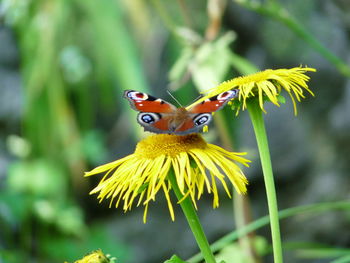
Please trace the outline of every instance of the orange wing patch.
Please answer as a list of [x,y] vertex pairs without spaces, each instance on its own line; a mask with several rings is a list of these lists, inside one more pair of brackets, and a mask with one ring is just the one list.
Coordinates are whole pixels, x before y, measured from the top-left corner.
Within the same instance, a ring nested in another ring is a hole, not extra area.
[[176,132],[182,132],[188,130],[189,130],[195,127],[194,123],[192,119],[189,119],[187,120],[180,126],[176,129]]
[[167,118],[163,118],[153,124],[153,128],[154,127],[160,130],[164,131],[168,131],[169,129],[169,119]]

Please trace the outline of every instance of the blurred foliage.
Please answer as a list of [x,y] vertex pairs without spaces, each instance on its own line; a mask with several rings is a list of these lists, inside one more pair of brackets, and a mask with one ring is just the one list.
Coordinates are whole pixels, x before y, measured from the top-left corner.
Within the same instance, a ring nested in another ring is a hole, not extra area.
[[105,134],[93,128],[99,117],[99,109],[103,110],[104,118],[121,115],[122,109],[121,98],[115,87],[119,90],[136,85],[141,90],[148,90],[138,61],[135,47],[125,27],[119,7],[120,3],[115,1],[11,1],[4,0],[1,4],[5,22],[15,30],[21,57],[21,68],[24,99],[22,137],[9,137],[8,149],[18,159],[10,164],[4,190],[0,192],[1,198],[0,228],[6,232],[1,238],[1,253],[6,262],[29,262],[32,257],[39,259],[59,262],[76,259],[87,251],[99,248],[112,252],[122,259],[126,256],[127,250],[124,245],[120,244],[100,225],[93,224],[87,227],[83,209],[78,205],[75,196],[86,196],[89,190],[83,176],[83,172],[88,169],[87,164],[95,165],[106,159]]
[[[238,242],[236,242],[228,245],[223,248],[216,256],[217,263],[222,261],[227,262],[231,262],[233,258],[239,262],[254,262],[250,260],[249,256],[243,252]],[[263,256],[270,250],[267,242],[265,238],[259,236],[255,236],[253,240],[253,244],[255,253],[259,255],[259,257]]]
[[[0,5],[0,27],[8,27],[14,32],[20,58],[20,66],[23,100],[23,108],[19,109],[22,123],[18,125],[18,135],[7,134],[6,143],[9,162],[5,176],[0,178],[0,262],[71,262],[98,248],[117,257],[117,262],[136,262],[130,247],[113,235],[106,224],[97,220],[96,208],[86,198],[91,188],[83,177],[83,172],[118,155],[125,155],[127,144],[143,135],[135,119],[135,114],[121,97],[124,89],[133,89],[165,96],[165,89],[171,89],[181,102],[189,103],[202,91],[238,74],[247,74],[257,71],[258,67],[239,54],[242,49],[237,41],[245,35],[232,31],[233,27],[223,25],[228,2],[219,0],[198,1],[142,0],[1,0]],[[349,74],[348,66],[323,46],[291,16],[285,16],[286,11],[278,1],[236,1],[237,4],[278,21],[300,37],[299,45],[303,46],[305,42],[336,66],[345,75]],[[212,130],[207,136],[210,140],[219,139],[231,148],[235,125],[234,121],[228,121],[232,114],[226,110],[217,114],[216,124],[218,131]],[[235,244],[220,252],[222,256],[238,253]],[[318,250],[299,250],[310,257],[319,257]],[[273,38],[271,48],[282,44]],[[285,52],[288,59],[294,56],[289,49]],[[183,262],[175,256],[168,262]],[[264,241],[258,240],[260,248],[266,248]],[[305,13],[314,7],[309,3]],[[333,254],[340,257],[344,251]]]

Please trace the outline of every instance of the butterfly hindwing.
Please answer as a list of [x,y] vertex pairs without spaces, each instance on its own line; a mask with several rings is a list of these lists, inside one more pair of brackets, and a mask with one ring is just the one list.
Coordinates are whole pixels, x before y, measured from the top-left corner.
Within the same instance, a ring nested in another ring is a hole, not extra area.
[[175,131],[175,134],[184,135],[182,134],[194,133],[202,131],[203,126],[208,125],[212,119],[212,114],[210,113],[201,113],[199,114],[189,114],[189,118],[184,121]]
[[137,120],[139,124],[143,126],[145,131],[147,131],[161,134],[164,133],[172,133],[170,132],[169,123],[169,116],[163,116],[158,113],[144,113],[140,112],[138,115]]

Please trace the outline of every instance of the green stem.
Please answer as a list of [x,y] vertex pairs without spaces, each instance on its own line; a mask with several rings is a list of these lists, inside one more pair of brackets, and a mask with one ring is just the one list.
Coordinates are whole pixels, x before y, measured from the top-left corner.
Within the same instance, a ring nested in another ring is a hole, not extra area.
[[253,126],[256,138],[259,151],[260,157],[264,178],[267,197],[270,220],[271,229],[274,260],[275,263],[282,263],[283,261],[281,240],[279,223],[278,212],[277,200],[272,167],[269,150],[268,143],[262,112],[259,105],[258,100],[252,99],[248,105],[248,109]]
[[[184,213],[186,218],[195,238],[200,249],[203,257],[206,263],[216,263],[214,256],[211,250],[207,239],[205,235],[194,207],[189,197],[188,197],[179,203]],[[174,191],[177,198],[179,200],[183,199],[183,195],[180,190],[177,183],[173,169],[170,169],[168,176],[168,178]]]
[[[284,219],[293,216],[301,214],[310,214],[316,216],[320,213],[327,212],[333,210],[350,210],[350,201],[340,201],[338,202],[334,202],[320,203],[289,208],[283,210],[279,212],[279,219]],[[270,220],[269,216],[264,216],[245,226],[238,230],[232,232],[224,236],[215,242],[211,245],[211,249],[213,253],[220,250],[236,240],[242,236],[252,232],[269,224]],[[190,263],[199,263],[202,259],[202,255],[197,254],[187,260]]]

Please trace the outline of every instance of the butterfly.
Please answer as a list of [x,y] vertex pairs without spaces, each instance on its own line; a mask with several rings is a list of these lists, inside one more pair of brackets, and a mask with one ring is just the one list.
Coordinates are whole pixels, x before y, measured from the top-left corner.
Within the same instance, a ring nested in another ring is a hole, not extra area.
[[142,92],[131,90],[126,90],[123,97],[127,99],[134,110],[139,111],[137,118],[138,123],[143,126],[145,131],[149,131],[154,133],[182,135],[199,132],[212,120],[212,113],[220,109],[228,103],[232,99],[238,97],[238,89],[228,90],[215,96],[209,98],[197,104],[193,103],[194,106],[178,108],[170,103]]

